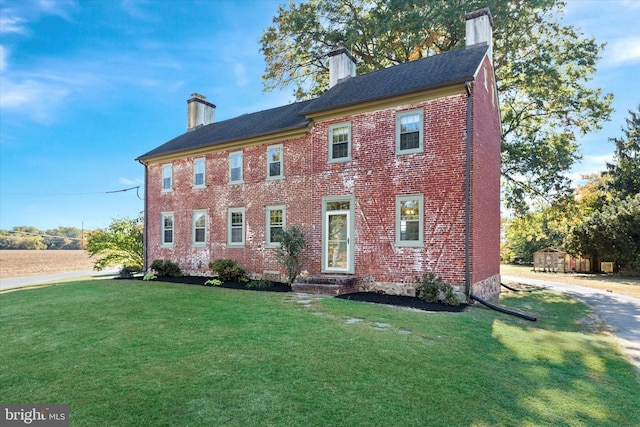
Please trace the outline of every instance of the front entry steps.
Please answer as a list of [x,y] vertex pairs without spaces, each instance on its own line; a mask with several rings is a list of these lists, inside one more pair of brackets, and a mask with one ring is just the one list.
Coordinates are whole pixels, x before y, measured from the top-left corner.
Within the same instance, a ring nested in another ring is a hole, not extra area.
[[317,295],[330,295],[332,296],[359,292],[359,277],[344,275],[339,275],[320,274],[316,275],[311,275],[304,277],[298,277],[292,286],[292,291]]

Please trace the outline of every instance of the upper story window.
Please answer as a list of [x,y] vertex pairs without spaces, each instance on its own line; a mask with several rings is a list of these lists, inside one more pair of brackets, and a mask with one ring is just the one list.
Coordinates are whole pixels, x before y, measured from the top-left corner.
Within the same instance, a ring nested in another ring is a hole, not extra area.
[[204,245],[206,242],[206,210],[194,210],[192,217],[192,240],[194,245]]
[[351,160],[351,124],[349,123],[333,124],[329,126],[329,162],[339,162]]
[[174,238],[174,216],[172,212],[168,213],[161,213],[161,228],[162,226],[161,244],[163,246],[173,246]]
[[423,151],[423,110],[410,110],[412,111],[399,112],[396,116],[396,154],[406,154],[419,152]]
[[423,194],[416,194],[414,195],[408,195],[396,196],[396,246],[406,246],[419,247],[423,246],[423,220],[424,216],[423,209]]
[[205,187],[205,158],[198,158],[194,160],[193,168],[194,174],[193,187],[198,188]]
[[267,206],[266,211],[266,230],[265,243],[267,247],[279,247],[280,243],[278,234],[284,230],[285,226],[285,206]]
[[239,183],[243,182],[243,153],[240,151],[230,153],[229,158],[229,183]]
[[173,188],[173,173],[172,164],[166,164],[162,166],[162,190],[165,191],[171,191]]
[[228,246],[244,246],[245,242],[245,208],[230,208],[228,211]]
[[277,179],[283,177],[283,147],[282,143],[277,145],[267,147],[267,179]]

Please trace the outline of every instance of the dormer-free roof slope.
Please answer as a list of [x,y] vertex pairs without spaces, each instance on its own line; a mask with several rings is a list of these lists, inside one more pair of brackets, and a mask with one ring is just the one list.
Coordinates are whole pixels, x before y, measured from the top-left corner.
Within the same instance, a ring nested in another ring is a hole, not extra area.
[[474,77],[487,51],[487,44],[476,46],[444,53],[386,68],[344,80],[317,98],[311,101],[300,113],[309,114],[346,106],[447,86],[468,81]]
[[153,157],[163,155],[250,138],[306,127],[311,121],[298,113],[311,101],[304,101],[291,104],[250,114],[246,114],[230,119],[198,127],[175,138],[141,156],[136,160],[142,160]]
[[473,79],[487,52],[488,47],[485,43],[458,50],[452,51],[405,63],[343,80],[315,99],[249,114],[195,128],[140,156],[137,160],[142,161],[156,157],[246,139],[307,127],[311,121],[308,117],[316,113],[333,109],[453,85]]

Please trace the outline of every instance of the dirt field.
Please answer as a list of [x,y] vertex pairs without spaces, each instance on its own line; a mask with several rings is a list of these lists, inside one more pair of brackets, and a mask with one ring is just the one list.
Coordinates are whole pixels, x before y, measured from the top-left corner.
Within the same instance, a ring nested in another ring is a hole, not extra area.
[[84,270],[92,270],[94,259],[90,259],[88,253],[82,250],[0,250],[0,278],[8,278],[57,273]]
[[617,275],[607,274],[590,274],[568,273],[552,273],[534,272],[531,266],[526,266],[504,265],[501,265],[501,274],[505,275],[552,281],[577,285],[585,287],[611,291],[617,293],[637,298],[640,298],[640,278],[621,277]]

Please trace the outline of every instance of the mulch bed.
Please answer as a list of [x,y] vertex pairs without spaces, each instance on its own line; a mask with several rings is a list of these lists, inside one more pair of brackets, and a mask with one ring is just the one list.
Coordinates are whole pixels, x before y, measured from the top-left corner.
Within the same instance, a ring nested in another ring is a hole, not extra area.
[[[427,302],[422,300],[417,297],[390,295],[368,292],[359,292],[357,293],[345,294],[334,297],[340,299],[389,305],[416,309],[425,311],[444,312],[462,312],[469,306],[465,304],[456,306],[452,306],[444,304]],[[225,282],[217,287],[232,289],[256,291],[277,292],[292,292],[291,287],[283,283],[275,282],[271,282],[271,287],[258,288],[247,287],[247,283],[241,282]],[[173,283],[204,286],[206,281],[212,277],[194,276],[182,276],[178,277],[166,276],[159,276],[156,281],[168,282]],[[131,278],[142,280],[142,277],[135,277]]]
[[335,297],[337,298],[354,301],[366,302],[411,308],[426,311],[449,312],[462,312],[469,306],[465,304],[461,304],[457,306],[453,306],[439,303],[432,303],[424,301],[417,297],[390,295],[368,292],[357,292],[359,293],[345,294],[337,296]]
[[[283,283],[275,282],[271,282],[271,286],[262,288],[247,287],[247,283],[241,282],[224,282],[223,284],[215,287],[234,289],[257,291],[280,292],[292,292],[291,287]],[[211,277],[197,276],[182,276],[178,277],[166,276],[158,276],[154,281],[168,282],[173,283],[205,286],[205,281],[212,279]],[[138,278],[142,281],[142,276]]]

